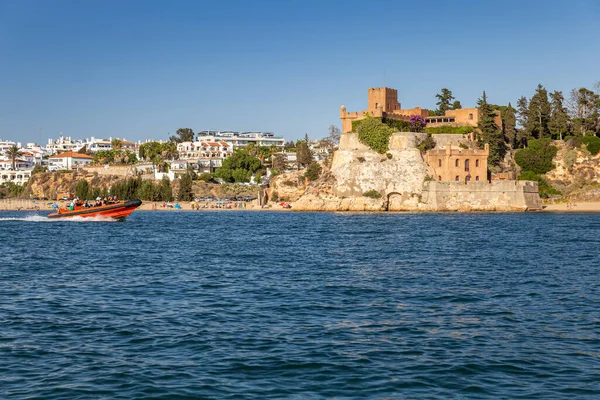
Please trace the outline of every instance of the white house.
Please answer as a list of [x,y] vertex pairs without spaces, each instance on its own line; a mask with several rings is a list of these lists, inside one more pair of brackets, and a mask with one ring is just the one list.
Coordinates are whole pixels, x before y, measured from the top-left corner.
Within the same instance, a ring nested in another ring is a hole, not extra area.
[[[15,160],[15,170],[30,170],[34,167],[34,162],[24,157],[20,157]],[[0,159],[0,170],[12,170],[12,160],[8,159]]]
[[88,165],[92,163],[94,157],[85,154],[70,152],[63,152],[65,153],[56,154],[49,157],[49,171],[62,170],[68,170]]
[[12,182],[19,185],[23,185],[30,179],[31,175],[31,170],[29,171],[0,171],[0,185],[5,183]]

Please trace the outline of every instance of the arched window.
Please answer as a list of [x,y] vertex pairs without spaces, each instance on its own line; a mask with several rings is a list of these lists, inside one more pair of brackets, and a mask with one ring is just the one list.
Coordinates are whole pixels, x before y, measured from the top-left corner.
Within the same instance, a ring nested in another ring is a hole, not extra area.
[[458,175],[455,177],[455,181],[459,181],[460,179]]
[[469,167],[470,161],[468,158],[466,161],[465,159],[464,167],[465,171],[469,172],[467,171],[469,171]]
[[471,112],[468,116],[469,121],[470,120],[473,120],[473,115]]
[[442,165],[442,161],[440,158],[438,161],[438,166],[441,167]]
[[375,105],[375,109],[378,109],[379,108],[379,104],[377,102]]
[[438,181],[441,181],[442,179],[442,177],[440,176],[438,176]]
[[479,167],[479,160],[476,160],[475,165],[477,167]]
[[471,180],[471,176],[469,175],[468,174],[465,178],[465,182],[469,182]]
[[475,179],[477,181],[479,181],[479,176],[476,176]]
[[461,166],[460,165],[459,159],[456,159],[455,162],[455,166],[457,167]]

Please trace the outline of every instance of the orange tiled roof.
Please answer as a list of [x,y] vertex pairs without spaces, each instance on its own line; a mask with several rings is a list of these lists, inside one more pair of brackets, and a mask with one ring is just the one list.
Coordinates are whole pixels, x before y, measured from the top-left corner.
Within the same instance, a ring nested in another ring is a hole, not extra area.
[[77,153],[69,151],[70,152],[65,152],[58,154],[53,155],[49,157],[54,159],[59,158],[65,158],[70,157],[75,158],[92,159],[95,157],[85,154],[81,153]]

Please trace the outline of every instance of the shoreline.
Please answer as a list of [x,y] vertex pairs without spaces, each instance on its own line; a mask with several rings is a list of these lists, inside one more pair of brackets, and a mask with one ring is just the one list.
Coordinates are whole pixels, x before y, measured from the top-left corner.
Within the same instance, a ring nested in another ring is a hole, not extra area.
[[[157,211],[180,212],[221,211],[265,211],[288,212],[303,212],[294,210],[293,205],[291,209],[287,209],[277,205],[267,208],[263,208],[252,202],[245,202],[233,203],[231,208],[223,207],[219,208],[215,204],[201,203],[199,209],[192,209],[191,202],[180,203],[181,209],[163,207],[164,202],[157,202],[145,201],[136,211]],[[2,199],[0,202],[0,211],[48,211],[49,213],[53,211],[49,201],[39,201],[15,199]],[[596,202],[581,202],[568,205],[565,203],[558,203],[543,205],[543,210],[534,212],[543,212],[593,213],[600,212],[600,201]],[[462,211],[411,211],[414,212],[433,213],[438,212],[462,213]],[[494,213],[499,211],[471,211],[476,213],[487,212]],[[56,202],[62,206],[64,202]],[[364,213],[364,211],[357,211],[357,213]],[[205,209],[201,206],[206,204]],[[342,211],[345,212],[353,212],[351,211]]]

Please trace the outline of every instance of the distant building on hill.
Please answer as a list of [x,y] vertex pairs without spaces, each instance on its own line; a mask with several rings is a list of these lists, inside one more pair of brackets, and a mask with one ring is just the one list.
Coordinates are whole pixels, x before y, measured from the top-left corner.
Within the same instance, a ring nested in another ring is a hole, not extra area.
[[223,131],[202,131],[197,134],[197,141],[214,142],[225,142],[234,150],[244,147],[251,143],[257,146],[264,146],[268,147],[273,146],[283,149],[285,142],[285,138],[276,136],[271,132],[245,132]]
[[49,171],[64,170],[69,170],[88,165],[92,163],[94,157],[84,154],[72,152],[63,152],[65,153],[56,154],[49,157]]
[[[352,122],[364,119],[369,115],[376,118],[382,118],[405,121],[410,121],[410,116],[420,116],[425,119],[428,127],[459,126],[468,126],[477,127],[480,117],[480,113],[478,108],[466,108],[446,111],[444,116],[431,116],[429,110],[419,107],[415,107],[411,109],[402,109],[398,99],[398,91],[392,88],[382,87],[380,88],[368,88],[368,109],[357,112],[348,112],[343,104],[340,109],[340,118],[342,122],[342,133],[352,132]],[[500,128],[502,125],[499,112],[496,119],[496,123]]]

